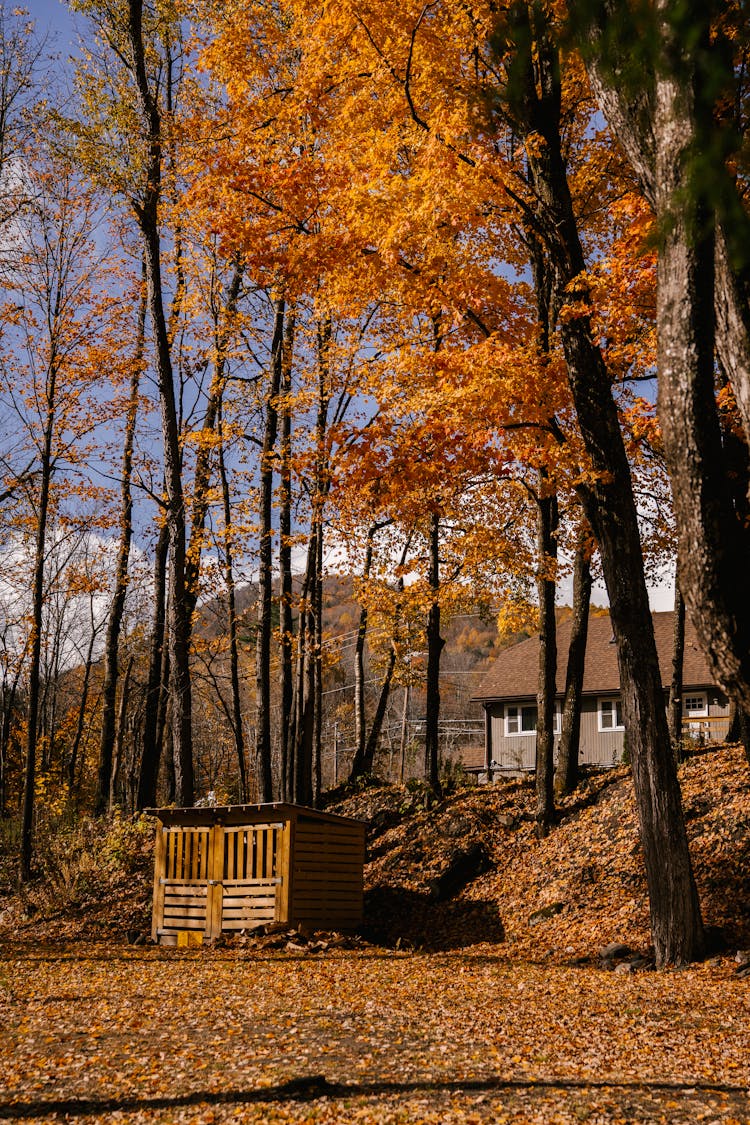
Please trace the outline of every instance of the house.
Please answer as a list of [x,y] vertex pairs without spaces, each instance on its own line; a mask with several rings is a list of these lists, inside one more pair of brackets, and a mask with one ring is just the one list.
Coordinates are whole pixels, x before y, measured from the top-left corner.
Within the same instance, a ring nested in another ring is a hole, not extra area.
[[[485,752],[481,774],[490,779],[495,771],[519,771],[535,769],[537,710],[536,701],[539,655],[539,637],[534,635],[503,650],[479,686],[472,700],[482,703],[485,716]],[[583,765],[612,766],[621,760],[625,746],[620,697],[616,646],[609,615],[589,617],[581,713],[580,760]],[[729,730],[729,703],[724,693],[715,686],[691,623],[686,621],[683,673],[683,722],[686,735],[697,738],[723,739]],[[666,707],[672,673],[673,635],[673,613],[653,613],[653,621]],[[559,736],[563,693],[572,619],[558,622],[557,647],[557,689],[555,720],[556,743]]]

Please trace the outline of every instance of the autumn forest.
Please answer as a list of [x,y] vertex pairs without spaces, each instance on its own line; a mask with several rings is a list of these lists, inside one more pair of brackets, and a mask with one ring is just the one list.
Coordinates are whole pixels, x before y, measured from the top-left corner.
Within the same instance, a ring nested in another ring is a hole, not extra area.
[[[669,570],[716,679],[732,700],[742,731],[750,721],[750,509],[750,216],[747,195],[748,28],[742,8],[728,3],[479,3],[328,3],[320,9],[291,0],[70,0],[81,41],[68,58],[24,10],[0,6],[0,607],[0,819],[23,884],[35,876],[39,835],[83,816],[131,815],[153,805],[286,801],[319,806],[325,789],[382,772],[387,726],[416,697],[420,714],[411,745],[413,770],[437,796],[442,788],[441,659],[450,622],[477,614],[507,637],[540,632],[534,823],[540,840],[556,829],[556,803],[575,790],[577,751],[567,736],[554,772],[556,606],[567,600],[584,634],[592,577],[605,583],[619,662],[624,717],[657,966],[691,962],[707,949],[678,782],[678,735],[665,710],[646,583]],[[344,576],[353,607],[343,627],[327,613],[331,576]]]

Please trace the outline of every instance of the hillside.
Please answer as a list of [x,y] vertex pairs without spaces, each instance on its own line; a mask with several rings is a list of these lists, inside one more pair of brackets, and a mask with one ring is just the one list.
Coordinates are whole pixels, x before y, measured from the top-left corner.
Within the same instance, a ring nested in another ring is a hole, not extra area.
[[[368,820],[365,938],[389,946],[447,949],[493,943],[505,958],[563,962],[594,957],[599,949],[615,941],[649,955],[648,905],[628,768],[591,773],[578,793],[564,802],[558,828],[543,842],[534,837],[532,781],[504,781],[491,788],[462,788],[429,809],[423,787],[374,786],[330,804],[329,809]],[[21,899],[10,893],[13,869],[7,864],[0,908],[0,938],[25,943],[108,939],[125,943],[129,931],[148,931],[151,870],[151,825],[119,822],[105,839],[91,822],[66,840],[48,843],[46,882],[31,887]],[[717,950],[730,954],[750,947],[750,771],[739,747],[729,746],[695,753],[681,768],[686,819],[705,922],[712,930]]]
[[[546,958],[558,962],[593,956],[598,949],[616,941],[647,954],[650,945],[647,891],[628,767],[591,773],[578,793],[563,802],[559,825],[546,840],[537,840],[534,831],[534,780],[504,781],[490,789],[461,790],[431,810],[419,809],[419,792],[404,797],[386,789],[368,791],[335,805],[337,811],[367,818],[370,823],[367,877],[370,932],[374,938],[391,943],[401,940],[430,948],[452,948],[482,941],[501,942],[508,958]],[[717,948],[735,949],[750,947],[750,772],[740,747],[728,746],[696,753],[683,764],[680,773],[690,846],[705,920]],[[450,895],[450,867],[464,857],[480,871],[462,890]]]

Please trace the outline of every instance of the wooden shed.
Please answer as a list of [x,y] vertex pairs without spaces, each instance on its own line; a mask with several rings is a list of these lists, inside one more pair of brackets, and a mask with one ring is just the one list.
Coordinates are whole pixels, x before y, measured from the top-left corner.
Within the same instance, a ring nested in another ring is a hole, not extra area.
[[363,873],[365,850],[365,822],[290,804],[270,804],[191,808],[168,808],[149,810],[157,819],[152,924],[152,936],[155,942],[184,931],[201,931],[205,940],[212,940],[222,932],[249,929],[272,921],[321,929],[353,930],[361,923],[363,914]]

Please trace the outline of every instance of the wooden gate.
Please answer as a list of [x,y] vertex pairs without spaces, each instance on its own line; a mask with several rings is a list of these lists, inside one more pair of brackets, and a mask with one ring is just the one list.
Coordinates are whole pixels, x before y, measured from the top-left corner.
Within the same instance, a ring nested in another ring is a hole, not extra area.
[[280,861],[282,823],[269,825],[230,827],[223,830],[222,924],[220,928],[224,930],[238,930],[277,920],[281,884]]
[[281,900],[283,823],[236,827],[214,826],[160,826],[157,842],[154,892],[153,939],[184,930],[201,930],[208,939],[214,938],[223,931],[249,928],[278,919]]

